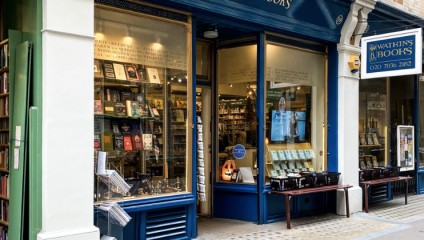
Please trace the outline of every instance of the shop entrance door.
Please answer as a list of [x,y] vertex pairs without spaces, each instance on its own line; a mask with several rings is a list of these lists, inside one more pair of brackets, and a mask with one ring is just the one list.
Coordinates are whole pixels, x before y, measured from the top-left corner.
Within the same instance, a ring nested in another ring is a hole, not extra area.
[[417,173],[417,193],[420,194],[424,194],[424,75],[422,75],[419,79],[419,91],[419,95],[418,93],[419,101],[418,108],[419,112],[418,119],[418,135],[417,139],[418,143],[418,152],[417,156],[418,156],[417,162],[418,160]]

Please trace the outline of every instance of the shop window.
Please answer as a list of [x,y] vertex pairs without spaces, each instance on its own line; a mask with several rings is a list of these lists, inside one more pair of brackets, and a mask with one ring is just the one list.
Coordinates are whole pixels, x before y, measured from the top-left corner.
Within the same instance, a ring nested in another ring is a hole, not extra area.
[[325,60],[324,54],[301,50],[270,43],[266,47],[266,92],[265,113],[266,126],[265,135],[265,177],[272,177],[285,176],[302,172],[320,172],[326,170],[325,159],[326,136],[325,131]]
[[153,19],[139,15],[126,14],[95,7],[94,75],[94,156],[96,187],[95,192],[95,201],[114,200],[126,200],[167,195],[190,191],[191,180],[187,173],[190,169],[191,155],[189,149],[192,140],[188,137],[191,133],[192,105],[188,100],[189,96],[188,51],[188,25]]
[[195,80],[204,80],[211,81],[211,72],[210,74],[211,68],[211,53],[210,55],[211,47],[211,43],[207,42],[199,41],[200,40],[196,41],[196,71],[197,79]]
[[[255,184],[257,163],[257,145],[258,147],[257,137],[256,100],[257,91],[256,82],[256,67],[257,45],[250,45],[234,48],[220,49],[218,53],[218,113],[219,117],[218,126],[218,140],[219,138],[216,182],[230,182]],[[241,149],[241,154],[238,154],[237,149]]]
[[419,124],[418,128],[419,126],[418,138],[417,138],[419,145],[419,152],[418,157],[419,165],[418,163],[419,168],[424,168],[424,75],[421,75],[419,79]]
[[388,165],[388,130],[387,126],[388,106],[387,82],[386,78],[382,78],[378,79],[374,79],[360,80],[359,89],[359,121],[358,125],[359,129],[359,160],[358,167],[361,169],[376,167],[382,167]]

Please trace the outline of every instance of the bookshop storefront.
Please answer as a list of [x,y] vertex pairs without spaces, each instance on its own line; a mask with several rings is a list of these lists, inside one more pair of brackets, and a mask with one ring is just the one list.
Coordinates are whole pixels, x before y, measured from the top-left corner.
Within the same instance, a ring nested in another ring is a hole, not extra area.
[[[336,98],[338,89],[328,87],[328,81],[337,81],[337,43],[340,39],[340,31],[350,11],[350,1],[340,1],[336,4],[323,1],[315,4],[323,10],[314,16],[297,19],[287,16],[295,11],[301,16],[307,16],[306,6],[296,2],[284,4],[256,1],[247,3],[237,0],[225,1],[229,6],[217,10],[212,2],[207,4],[207,11],[200,9],[200,3],[180,4],[176,1],[159,6],[144,2],[106,1],[95,1],[94,16],[94,179],[94,221],[101,234],[123,239],[159,239],[197,236],[197,218],[226,218],[261,223],[274,222],[285,218],[284,198],[268,194],[271,190],[268,178],[303,172],[321,172],[330,169],[337,172],[337,157],[328,160],[328,152],[337,152],[337,143],[328,147],[328,114],[337,112],[337,105],[327,105],[329,97]],[[293,217],[327,209],[328,201],[337,202],[336,196],[319,193],[297,197],[291,208]],[[286,19],[293,22],[293,27],[271,23],[266,27],[247,16],[255,10],[260,15]],[[231,8],[241,11],[246,18],[224,15]],[[118,225],[112,212],[121,212]],[[304,29],[305,25],[310,26],[314,31]],[[333,73],[333,79],[329,80],[329,72]]]

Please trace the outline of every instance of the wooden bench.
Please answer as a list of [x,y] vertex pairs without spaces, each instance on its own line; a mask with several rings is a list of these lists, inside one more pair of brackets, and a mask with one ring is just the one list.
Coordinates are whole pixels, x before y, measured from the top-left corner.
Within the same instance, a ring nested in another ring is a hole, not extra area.
[[385,183],[400,181],[405,181],[406,186],[405,187],[405,205],[407,205],[408,185],[408,180],[413,179],[412,177],[391,177],[393,178],[376,179],[378,180],[363,181],[359,183],[362,185],[364,185],[365,189],[365,211],[367,214],[369,210],[368,205],[368,190],[369,186],[374,185]]
[[350,218],[349,207],[348,188],[350,188],[354,186],[346,185],[330,185],[332,186],[327,186],[312,188],[307,188],[294,190],[282,191],[271,191],[270,194],[272,194],[285,195],[286,207],[286,211],[287,229],[291,229],[290,216],[290,200],[292,196],[295,196],[309,194],[323,192],[334,191],[340,189],[344,189],[345,193],[346,201],[346,208],[347,218]]

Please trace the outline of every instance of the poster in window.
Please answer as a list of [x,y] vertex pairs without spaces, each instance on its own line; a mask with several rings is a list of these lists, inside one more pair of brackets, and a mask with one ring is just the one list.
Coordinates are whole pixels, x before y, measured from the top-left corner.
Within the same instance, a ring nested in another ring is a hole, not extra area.
[[414,170],[414,126],[404,126],[400,125],[398,126],[397,127],[397,154],[398,160],[397,164],[400,168],[401,166],[401,171],[405,171]]
[[306,116],[306,112],[294,112],[290,111],[280,112],[273,110],[272,112],[271,127],[271,141],[285,141],[285,137],[288,136],[290,137],[299,136],[300,140],[305,140]]

